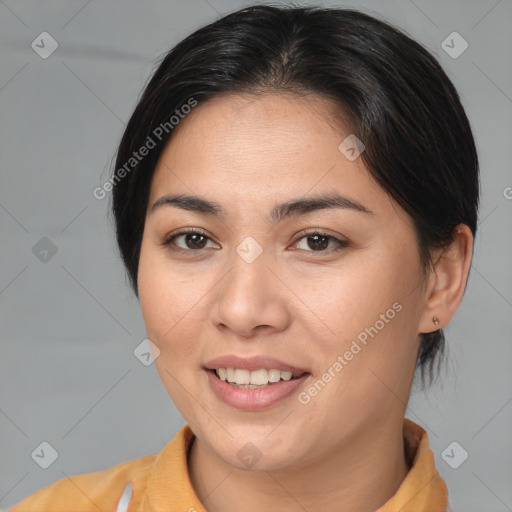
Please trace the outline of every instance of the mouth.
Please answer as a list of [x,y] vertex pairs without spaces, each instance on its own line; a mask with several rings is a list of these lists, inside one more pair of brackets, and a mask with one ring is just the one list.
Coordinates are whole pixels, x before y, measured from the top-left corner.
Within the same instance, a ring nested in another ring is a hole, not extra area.
[[210,389],[216,396],[220,400],[232,408],[248,411],[259,411],[268,409],[296,395],[306,386],[312,373],[305,371],[294,371],[269,368],[258,368],[254,370],[247,370],[246,368],[220,367],[218,368],[205,368]]
[[283,381],[289,381],[298,379],[310,373],[303,371],[292,372],[287,370],[260,368],[262,369],[251,370],[240,368],[229,368],[206,369],[217,378],[233,387],[243,389],[260,389],[275,385]]
[[222,402],[234,408],[250,411],[256,411],[269,408],[291,397],[300,391],[309,381],[312,374],[304,368],[298,367],[276,358],[265,355],[254,355],[250,357],[244,357],[234,354],[228,354],[216,358],[207,362],[203,367],[208,378],[208,383],[211,390]]

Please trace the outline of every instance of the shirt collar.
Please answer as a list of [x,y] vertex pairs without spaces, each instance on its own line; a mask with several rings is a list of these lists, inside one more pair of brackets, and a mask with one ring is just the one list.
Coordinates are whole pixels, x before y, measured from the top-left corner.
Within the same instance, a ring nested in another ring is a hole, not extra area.
[[403,433],[408,458],[412,460],[412,466],[395,495],[375,512],[445,512],[448,504],[448,488],[436,469],[434,455],[429,446],[428,434],[423,428],[410,420],[404,418]]

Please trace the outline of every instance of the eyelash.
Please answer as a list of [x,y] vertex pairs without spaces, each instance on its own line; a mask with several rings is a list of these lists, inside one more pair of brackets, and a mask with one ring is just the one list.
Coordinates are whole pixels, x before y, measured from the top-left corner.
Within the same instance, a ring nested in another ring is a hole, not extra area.
[[[312,230],[314,231],[300,233],[301,236],[298,239],[293,245],[295,245],[304,238],[316,236],[324,237],[336,243],[337,247],[334,248],[317,251],[310,250],[305,252],[309,252],[314,255],[318,254],[334,252],[338,251],[349,246],[348,242],[339,239],[320,230]],[[166,247],[170,246],[175,239],[181,236],[188,235],[201,235],[210,240],[210,238],[204,231],[194,228],[183,230],[177,233],[172,234],[163,241],[160,245]],[[175,251],[187,253],[194,252],[199,252],[204,249],[185,249],[177,247],[173,247],[172,250]]]

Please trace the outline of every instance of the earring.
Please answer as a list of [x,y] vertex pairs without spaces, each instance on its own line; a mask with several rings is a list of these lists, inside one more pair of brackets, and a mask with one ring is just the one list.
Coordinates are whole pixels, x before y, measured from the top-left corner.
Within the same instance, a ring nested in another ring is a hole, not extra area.
[[432,319],[434,324],[437,326],[439,326],[440,321],[439,320],[437,316],[434,316]]

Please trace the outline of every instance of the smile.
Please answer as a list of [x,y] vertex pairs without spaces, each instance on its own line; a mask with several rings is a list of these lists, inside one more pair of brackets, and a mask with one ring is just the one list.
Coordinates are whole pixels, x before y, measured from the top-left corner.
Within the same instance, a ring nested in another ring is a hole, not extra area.
[[295,376],[289,371],[259,369],[252,371],[243,369],[225,368],[221,368],[214,370],[206,370],[209,386],[218,399],[228,405],[237,409],[252,411],[262,410],[275,405],[300,391],[311,374],[307,372]]
[[304,373],[298,373],[294,374],[289,371],[284,371],[277,369],[260,369],[251,371],[246,369],[232,368],[219,368],[214,371],[220,379],[238,387],[243,387],[247,389],[251,389],[264,387],[271,383],[271,384],[279,382],[281,380],[288,381],[299,377]]

